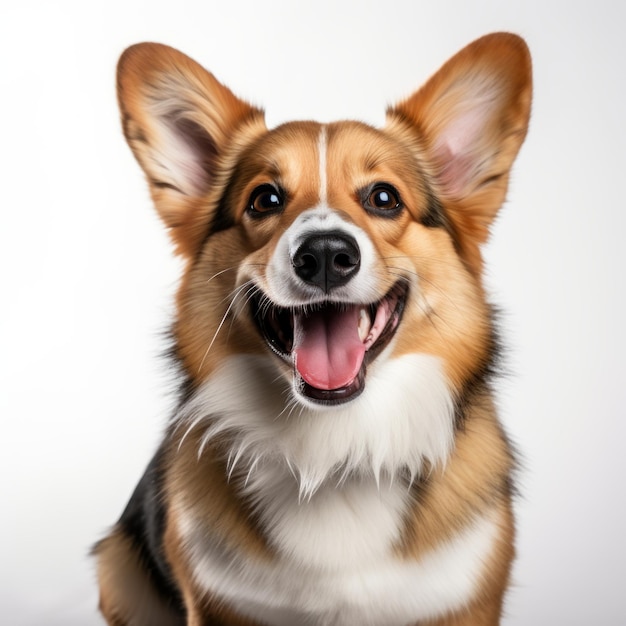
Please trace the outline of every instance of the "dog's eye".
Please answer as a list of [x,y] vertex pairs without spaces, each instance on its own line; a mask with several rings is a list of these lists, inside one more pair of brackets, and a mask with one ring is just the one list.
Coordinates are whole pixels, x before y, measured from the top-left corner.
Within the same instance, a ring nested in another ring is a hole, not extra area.
[[398,193],[393,186],[386,183],[378,183],[364,191],[362,195],[363,199],[363,205],[365,209],[375,214],[387,217],[394,217],[403,207]]
[[255,216],[260,216],[275,213],[281,211],[284,207],[284,203],[283,194],[270,184],[264,184],[255,188],[250,196],[247,209],[250,215]]

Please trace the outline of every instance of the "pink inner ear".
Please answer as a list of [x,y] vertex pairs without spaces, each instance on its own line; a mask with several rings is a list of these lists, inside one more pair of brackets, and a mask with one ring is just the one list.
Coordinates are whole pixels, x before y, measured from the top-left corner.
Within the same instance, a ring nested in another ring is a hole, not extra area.
[[171,116],[167,115],[159,117],[156,126],[156,136],[158,140],[158,146],[154,146],[156,159],[152,160],[151,167],[158,176],[160,182],[165,183],[188,196],[199,196],[205,194],[210,186],[212,170],[216,156],[216,147],[208,133],[195,123],[183,118],[175,119]]
[[468,193],[490,155],[485,153],[488,145],[484,140],[489,123],[489,119],[495,104],[494,99],[485,94],[460,105],[445,122],[434,144],[435,159],[441,168],[438,175],[441,184],[446,194],[457,199]]
[[454,154],[451,148],[447,144],[436,148],[436,153],[437,161],[442,164],[442,168],[438,174],[438,178],[442,187],[447,195],[452,198],[460,198],[464,196],[469,182],[471,181],[474,168],[473,159],[469,156],[465,156],[461,154]]
[[168,150],[172,156],[168,166],[173,178],[178,184],[175,186],[182,191],[185,195],[195,196],[200,195],[206,190],[207,186],[206,173],[201,166],[200,156],[193,147],[177,138],[177,142],[168,144]]

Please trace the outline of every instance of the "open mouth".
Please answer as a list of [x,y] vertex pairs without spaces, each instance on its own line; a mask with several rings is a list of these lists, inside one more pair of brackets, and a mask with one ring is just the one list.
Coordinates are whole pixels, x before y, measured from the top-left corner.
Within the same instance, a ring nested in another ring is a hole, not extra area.
[[339,404],[354,399],[364,390],[366,368],[389,343],[398,328],[408,293],[408,285],[403,281],[398,281],[382,299],[372,304],[340,303],[327,302],[294,308],[286,308],[275,305],[260,292],[251,299],[252,314],[262,335],[272,350],[286,361],[292,365],[302,394],[313,401],[324,404]]

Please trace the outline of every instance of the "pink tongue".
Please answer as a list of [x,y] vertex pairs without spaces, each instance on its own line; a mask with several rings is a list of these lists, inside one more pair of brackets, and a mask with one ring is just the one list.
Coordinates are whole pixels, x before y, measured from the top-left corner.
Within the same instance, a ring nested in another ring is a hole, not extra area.
[[294,335],[295,341],[294,352],[296,368],[305,382],[318,389],[331,390],[348,386],[358,376],[365,353],[365,346],[358,335],[359,307],[353,306],[345,310],[339,310],[331,307],[308,315],[296,314],[294,322]]

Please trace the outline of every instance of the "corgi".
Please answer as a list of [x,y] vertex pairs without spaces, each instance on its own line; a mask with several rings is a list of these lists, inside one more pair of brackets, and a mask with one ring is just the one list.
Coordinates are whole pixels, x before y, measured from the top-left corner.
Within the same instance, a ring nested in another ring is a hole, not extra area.
[[179,402],[159,447],[117,524],[94,548],[102,614],[111,626],[233,625],[462,626],[499,624],[514,554],[513,475],[516,458],[496,415],[492,386],[499,353],[493,313],[482,280],[481,246],[505,197],[512,164],[527,133],[531,100],[531,59],[525,42],[515,34],[495,33],[476,40],[454,56],[415,93],[389,109],[382,130],[353,120],[334,123],[290,122],[268,130],[261,110],[241,100],[204,68],[177,50],[155,43],[138,44],[125,51],[118,65],[118,92],[124,135],[146,175],[153,202],[185,264],[176,300],[172,354],[182,378]]

